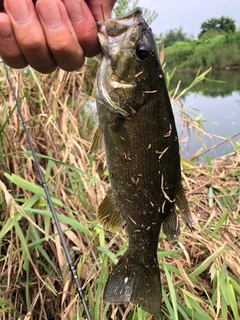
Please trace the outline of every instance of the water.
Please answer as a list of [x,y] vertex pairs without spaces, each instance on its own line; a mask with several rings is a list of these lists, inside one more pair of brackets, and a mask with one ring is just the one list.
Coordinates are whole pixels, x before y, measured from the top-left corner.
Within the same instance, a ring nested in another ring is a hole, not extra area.
[[[192,119],[197,120],[201,123],[205,130],[210,136],[199,131],[199,135],[203,142],[203,143],[198,139],[193,129],[182,128],[178,120],[179,114],[177,111],[178,107],[174,105],[174,111],[177,121],[176,121],[178,132],[181,137],[181,155],[188,158],[194,157],[194,156],[198,151],[208,151],[198,159],[202,162],[208,154],[212,159],[231,152],[235,149],[234,148],[228,138],[233,135],[239,133],[232,141],[240,141],[240,72],[224,71],[209,76],[210,79],[225,81],[223,82],[214,82],[206,81],[193,88],[194,92],[192,91],[185,95],[180,102],[182,105],[184,110]],[[182,89],[189,85],[193,79],[187,78],[187,83],[184,76],[180,77],[183,82]],[[225,140],[225,142],[211,150],[208,149]],[[173,86],[177,84],[176,83],[171,85]]]

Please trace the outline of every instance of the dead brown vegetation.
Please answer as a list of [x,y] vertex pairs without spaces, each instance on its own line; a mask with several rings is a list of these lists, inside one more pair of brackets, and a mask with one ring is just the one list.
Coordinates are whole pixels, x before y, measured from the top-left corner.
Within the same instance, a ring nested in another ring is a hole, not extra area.
[[[132,308],[122,305],[106,308],[101,296],[105,280],[112,263],[108,255],[110,251],[114,253],[114,260],[125,244],[126,238],[124,231],[112,233],[103,229],[96,218],[96,209],[107,189],[106,167],[104,154],[96,155],[94,161],[87,154],[94,128],[96,114],[93,107],[95,83],[92,76],[96,67],[91,63],[78,72],[68,73],[59,70],[48,76],[38,74],[31,70],[11,72],[11,78],[21,103],[22,109],[36,152],[42,155],[39,160],[51,192],[62,204],[57,205],[57,212],[62,216],[71,218],[72,224],[63,220],[61,222],[89,307],[94,314],[93,319],[126,319]],[[0,319],[84,319],[82,307],[72,281],[54,224],[49,216],[40,212],[45,210],[47,205],[44,198],[24,188],[16,179],[14,184],[6,177],[5,173],[17,175],[34,184],[40,184],[19,117],[2,69],[0,71],[0,127],[1,131],[0,142],[1,159],[0,164],[0,295]],[[239,284],[240,274],[240,244],[239,240],[240,228],[240,153],[236,152],[213,161],[211,166],[190,164],[183,163],[183,178],[194,221],[192,232],[183,225],[180,241],[168,242],[162,234],[159,246],[160,264],[163,270],[165,265],[170,266],[171,278],[181,303],[186,304],[186,291],[195,298],[200,307],[208,313],[210,319],[222,319],[222,296],[224,292],[220,287],[220,274],[225,272],[225,280],[229,274]],[[164,272],[162,272],[163,287],[170,300],[169,283]],[[228,320],[235,319],[232,309],[228,306]]]

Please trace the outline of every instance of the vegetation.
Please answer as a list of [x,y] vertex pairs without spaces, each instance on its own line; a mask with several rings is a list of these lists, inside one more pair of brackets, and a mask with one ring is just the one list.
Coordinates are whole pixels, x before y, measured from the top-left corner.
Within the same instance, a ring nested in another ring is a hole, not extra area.
[[[178,72],[187,73],[191,72],[195,72],[200,68],[205,70],[211,67],[214,69],[238,68],[240,65],[240,32],[234,32],[236,33],[213,36],[213,38],[207,38],[206,36],[201,40],[193,40],[186,42],[178,42],[169,47],[166,48],[165,55],[165,60],[167,69],[171,70],[176,67]],[[210,36],[210,33],[204,34]]]
[[222,16],[220,19],[212,18],[207,21],[202,23],[200,29],[201,27],[201,32],[199,36],[199,38],[207,32],[211,30],[217,30],[222,31],[226,33],[232,33],[236,32],[236,28],[235,21],[232,19],[231,18]]
[[[64,231],[68,247],[83,288],[83,292],[93,320],[150,320],[157,319],[135,306],[121,304],[112,305],[102,300],[103,288],[110,270],[126,249],[127,239],[126,230],[113,231],[105,229],[97,220],[96,211],[108,188],[108,175],[104,153],[88,156],[87,152],[95,129],[96,119],[95,97],[97,58],[87,60],[85,66],[79,71],[68,73],[59,69],[50,75],[42,75],[28,68],[21,71],[11,70],[11,78],[19,99],[24,116],[61,224]],[[4,320],[14,319],[63,320],[85,320],[83,307],[75,288],[45,196],[39,180],[20,120],[1,64],[0,66],[0,269],[0,318]],[[213,161],[207,157],[207,163],[200,166],[193,161],[182,159],[183,182],[189,201],[194,220],[192,233],[181,221],[182,231],[180,239],[170,242],[160,233],[158,251],[163,289],[163,320],[238,320],[240,315],[240,252],[239,239],[240,217],[240,142],[232,143],[234,149],[232,154]],[[207,81],[207,72],[196,77],[193,83],[186,84],[186,89],[179,91],[179,85],[173,82],[172,74],[166,72],[166,81],[174,103],[178,104],[180,98],[188,89]],[[181,109],[178,119],[182,125],[191,125],[197,132],[204,129]],[[123,4],[128,5],[128,1],[118,0]],[[189,41],[190,51],[194,41]]]
[[[103,198],[108,187],[107,173],[104,152],[93,157],[87,155],[94,129],[96,114],[94,92],[97,59],[89,59],[80,71],[69,73],[58,70],[50,75],[41,75],[28,68],[23,71],[11,71],[11,78],[22,106],[23,113],[36,151],[68,244],[93,320],[125,320],[155,319],[151,315],[132,305],[112,305],[102,300],[102,293],[109,271],[126,249],[127,239],[125,230],[111,231],[102,227],[96,216],[96,209]],[[1,64],[0,67],[0,99],[1,103],[0,130],[0,149],[1,153],[0,184],[0,318],[4,320],[11,319],[36,319],[41,320],[84,319],[84,312],[71,277],[55,226],[39,181],[24,133]],[[161,268],[161,275],[163,286],[163,319],[186,320],[207,320],[214,319],[228,320],[239,319],[240,279],[239,215],[240,209],[240,162],[239,145],[235,144],[231,155],[200,166],[186,159],[182,159],[183,178],[194,221],[192,233],[182,222],[182,233],[179,240],[170,242],[161,234],[159,240],[158,256]],[[181,121],[191,121],[188,116],[180,113]],[[180,95],[176,89],[174,95],[176,104]],[[206,74],[198,77],[195,83],[206,78]],[[167,84],[171,83],[171,77],[167,76]],[[197,123],[190,122],[197,129]]]
[[165,48],[170,46],[177,42],[181,41],[186,42],[184,41],[189,41],[190,39],[185,32],[184,33],[182,27],[178,28],[180,29],[172,29],[165,33],[162,37]]
[[163,42],[166,48],[166,62],[168,70],[171,70],[177,67],[177,72],[186,73],[190,72],[195,73],[200,67],[204,70],[209,68],[218,69],[240,69],[240,31],[236,32],[236,26],[234,21],[230,18],[222,16],[220,19],[213,18],[202,23],[201,27],[201,31],[198,37],[198,40],[193,40],[192,37],[188,37],[186,33],[183,32],[182,28],[170,30],[163,37]]

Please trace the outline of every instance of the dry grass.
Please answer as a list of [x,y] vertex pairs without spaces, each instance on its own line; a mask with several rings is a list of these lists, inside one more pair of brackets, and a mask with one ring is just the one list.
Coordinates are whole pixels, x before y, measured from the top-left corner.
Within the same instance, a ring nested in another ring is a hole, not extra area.
[[[126,236],[124,231],[113,232],[103,229],[96,216],[96,209],[104,195],[107,188],[107,175],[104,154],[96,155],[94,159],[87,154],[96,118],[95,110],[90,106],[94,101],[95,78],[96,62],[90,62],[79,72],[67,73],[59,70],[49,76],[37,74],[30,69],[24,71],[11,71],[11,78],[20,100],[23,112],[36,152],[41,154],[39,159],[66,236],[67,243],[77,270],[93,320],[116,319],[154,319],[134,306],[104,304],[102,300],[102,292],[109,269],[126,248]],[[39,181],[19,117],[2,69],[0,73],[0,96],[0,238],[0,319],[84,319],[84,313],[71,278],[55,227],[52,221],[45,198],[41,194],[41,188],[35,186]],[[168,242],[162,234],[158,253],[162,270],[163,294],[164,300],[163,307],[164,319],[237,319],[239,311],[240,287],[240,247],[239,243],[240,225],[240,153],[236,152],[201,166],[185,160],[182,162],[184,183],[194,220],[192,233],[183,225],[180,241]]]

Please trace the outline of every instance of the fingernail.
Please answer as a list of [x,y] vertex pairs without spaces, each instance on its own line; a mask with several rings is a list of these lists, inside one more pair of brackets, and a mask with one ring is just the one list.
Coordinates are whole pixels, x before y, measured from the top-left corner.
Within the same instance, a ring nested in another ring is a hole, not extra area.
[[62,23],[62,20],[60,12],[58,6],[55,2],[49,1],[50,2],[45,1],[47,2],[43,2],[39,9],[40,13],[41,16],[45,24],[48,28],[55,28],[59,27]]
[[12,39],[13,35],[13,31],[11,27],[8,25],[3,25],[2,27],[1,25],[0,32],[0,39],[4,41],[8,41]]
[[26,2],[22,1],[20,5],[18,5],[17,6],[16,1],[9,1],[8,3],[8,7],[11,13],[13,18],[16,22],[18,24],[26,24],[30,19],[31,13],[28,6]]
[[83,11],[81,5],[81,3],[79,2],[72,2],[71,5],[71,12],[69,9],[68,14],[71,21],[72,22],[78,22],[82,20],[83,18]]

